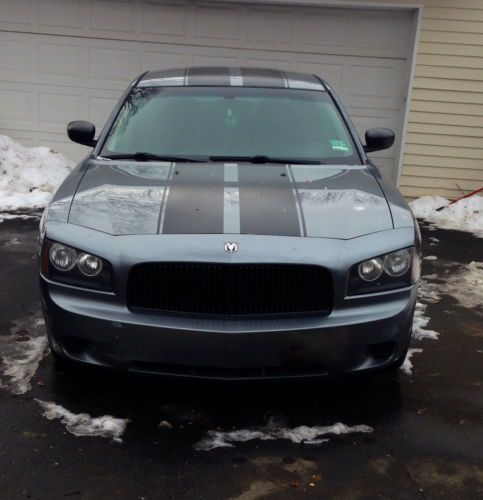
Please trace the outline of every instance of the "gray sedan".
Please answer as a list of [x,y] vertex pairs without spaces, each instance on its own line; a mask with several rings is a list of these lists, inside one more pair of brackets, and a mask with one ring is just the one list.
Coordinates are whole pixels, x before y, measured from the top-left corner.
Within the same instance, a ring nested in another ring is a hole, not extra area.
[[395,135],[388,129],[368,129],[363,146],[342,104],[328,84],[316,76],[261,69],[220,67],[146,72],[130,83],[96,141],[94,124],[82,121],[70,122],[67,132],[71,140],[94,148],[66,178],[43,215],[40,231],[40,278],[44,310],[51,350],[57,360],[166,375],[226,379],[249,379],[324,376],[398,367],[404,360],[410,340],[420,269],[420,239],[418,227],[404,198],[367,158],[367,153],[391,147]]

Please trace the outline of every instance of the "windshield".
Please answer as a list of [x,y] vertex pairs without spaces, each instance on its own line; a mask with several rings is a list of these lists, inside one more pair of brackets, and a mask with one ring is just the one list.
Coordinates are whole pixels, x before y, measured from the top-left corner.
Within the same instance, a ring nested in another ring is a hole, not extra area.
[[193,158],[226,157],[245,157],[260,156],[312,161],[316,160],[329,164],[361,164],[360,160],[346,126],[327,92],[283,89],[267,89],[243,87],[156,87],[152,88],[137,88],[132,91],[117,118],[104,145],[101,156],[143,153],[166,156]]

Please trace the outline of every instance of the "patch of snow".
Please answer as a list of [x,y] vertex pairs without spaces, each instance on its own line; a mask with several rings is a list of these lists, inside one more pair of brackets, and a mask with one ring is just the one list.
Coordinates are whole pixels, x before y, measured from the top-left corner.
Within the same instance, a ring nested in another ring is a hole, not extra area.
[[304,425],[292,428],[275,426],[269,422],[267,426],[254,429],[243,429],[225,432],[216,430],[211,430],[207,432],[207,436],[193,446],[196,451],[209,451],[215,448],[222,447],[234,447],[233,443],[240,442],[245,442],[253,440],[260,440],[264,441],[269,440],[285,439],[297,444],[310,444],[314,445],[329,441],[329,439],[320,439],[323,435],[331,434],[335,435],[353,433],[372,433],[374,428],[364,425],[348,426],[342,423],[337,423],[330,426],[308,426]]
[[4,220],[21,219],[21,220],[34,219],[40,220],[40,216],[38,215],[22,214],[18,214],[0,213],[0,223],[4,221]]
[[466,308],[470,308],[483,307],[483,262],[473,262],[461,268],[460,271],[454,274],[450,274],[443,285],[440,288],[440,293],[449,295],[456,299],[460,305]]
[[[439,332],[432,330],[426,328],[430,319],[426,312],[429,304],[438,303],[441,299],[441,295],[447,295],[456,299],[461,306],[469,308],[483,307],[483,262],[472,262],[465,266],[461,266],[458,271],[454,272],[449,271],[447,275],[440,277],[434,274],[424,276],[420,282],[418,299],[415,312],[413,324],[413,339],[417,341],[424,339],[438,340],[439,336]],[[414,352],[421,352],[417,349],[410,349],[401,370],[407,374],[411,374],[412,366],[411,357]]]
[[62,155],[47,147],[26,148],[7,136],[0,135],[0,211],[10,211],[43,207],[48,204],[53,194],[72,168],[73,164]]
[[116,442],[122,442],[121,437],[125,432],[129,419],[116,418],[108,415],[93,418],[86,413],[75,414],[55,403],[36,399],[37,403],[41,406],[43,416],[50,420],[59,419],[66,427],[67,431],[78,437],[85,436],[97,436],[111,439]]
[[173,425],[169,422],[166,420],[162,420],[158,425],[159,428],[172,429],[173,427]]
[[48,343],[44,326],[44,321],[40,312],[27,317],[13,322],[14,324],[10,331],[10,335],[0,335],[0,387],[4,388],[17,395],[24,394],[31,389],[31,381],[35,374],[41,361],[48,351]]
[[[457,230],[470,232],[479,237],[483,237],[483,196],[476,195],[463,199],[449,206],[449,200],[445,198],[437,196],[425,196],[410,202],[411,209],[416,217],[427,220],[435,226],[440,228]],[[448,206],[439,212],[436,209],[447,204]]]
[[424,350],[420,348],[409,348],[409,349],[403,364],[402,363],[401,369],[405,374],[410,375],[412,374],[413,364],[411,359],[414,354],[416,353],[420,353]]
[[425,328],[431,319],[425,314],[427,306],[427,304],[424,304],[418,301],[416,304],[415,315],[414,315],[412,336],[416,340],[421,340],[425,338],[434,340],[438,340],[439,336],[439,332],[431,330]]
[[14,238],[12,239],[7,241],[3,243],[3,247],[4,245],[5,247],[18,245],[20,244],[20,240],[18,238]]
[[428,281],[431,279],[435,279],[437,275],[428,275],[420,280],[418,298],[416,305],[415,313],[413,323],[413,338],[416,340],[421,340],[425,338],[437,340],[439,336],[438,332],[431,330],[425,328],[431,319],[425,314],[429,303],[437,303],[440,301],[439,288],[438,284]]
[[433,261],[437,260],[437,256],[431,255],[423,257],[423,260]]

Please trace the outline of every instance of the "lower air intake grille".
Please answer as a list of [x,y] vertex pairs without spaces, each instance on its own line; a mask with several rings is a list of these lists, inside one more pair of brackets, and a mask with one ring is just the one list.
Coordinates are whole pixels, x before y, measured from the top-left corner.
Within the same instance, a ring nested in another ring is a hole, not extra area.
[[128,307],[153,310],[157,311],[230,316],[304,314],[313,313],[328,314],[332,306],[332,280],[328,271],[318,266],[308,265],[258,264],[180,263],[171,262],[141,264],[132,268],[128,279],[127,301]]

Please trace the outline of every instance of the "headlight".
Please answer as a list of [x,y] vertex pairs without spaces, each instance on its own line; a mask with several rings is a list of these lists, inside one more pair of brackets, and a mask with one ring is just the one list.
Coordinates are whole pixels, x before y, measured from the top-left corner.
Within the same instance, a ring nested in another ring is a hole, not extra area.
[[74,249],[59,243],[54,243],[50,248],[49,254],[50,262],[57,270],[66,272],[73,269],[77,262],[77,255]]
[[112,289],[111,266],[107,261],[99,257],[79,250],[64,244],[45,239],[42,246],[41,267],[42,274],[51,280],[82,287],[108,291]]
[[413,247],[402,249],[364,261],[352,267],[349,274],[349,279],[348,294],[352,295],[377,292],[404,287],[416,282],[419,277],[419,252]]
[[383,264],[382,259],[376,258],[364,262],[358,265],[358,270],[359,276],[365,281],[371,282],[377,280],[381,275],[383,271]]
[[91,277],[97,276],[102,270],[102,260],[95,256],[85,253],[79,255],[77,262],[80,271],[85,275]]
[[400,277],[408,271],[411,264],[411,255],[409,249],[403,249],[392,253],[385,256],[384,261],[384,271],[389,275],[393,277]]

